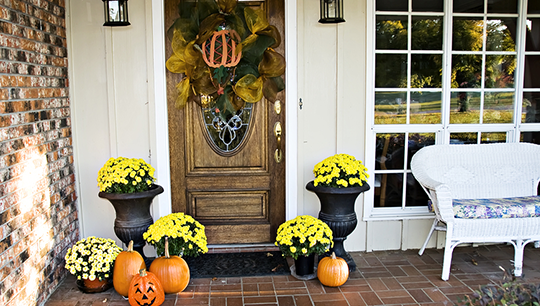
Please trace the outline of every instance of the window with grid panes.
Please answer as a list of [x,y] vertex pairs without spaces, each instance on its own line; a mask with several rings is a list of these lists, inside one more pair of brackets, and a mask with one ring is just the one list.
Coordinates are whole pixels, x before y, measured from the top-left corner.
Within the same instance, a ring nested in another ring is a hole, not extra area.
[[428,215],[426,194],[414,179],[410,170],[410,161],[415,152],[425,146],[444,143],[461,144],[524,141],[540,144],[540,111],[536,104],[540,102],[540,77],[534,77],[540,70],[540,1],[522,0],[374,0],[370,3],[373,15],[371,25],[373,40],[373,72],[372,77],[373,91],[369,121],[373,132],[369,137],[368,154],[372,154],[370,169],[374,169],[374,187],[370,192],[373,205],[366,205],[366,218],[381,216],[408,217]]

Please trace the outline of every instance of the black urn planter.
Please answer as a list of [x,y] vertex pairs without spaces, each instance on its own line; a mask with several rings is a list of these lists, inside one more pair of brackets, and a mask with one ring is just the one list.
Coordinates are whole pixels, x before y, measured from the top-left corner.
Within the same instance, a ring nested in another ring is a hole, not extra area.
[[148,262],[148,258],[144,255],[143,248],[146,243],[143,238],[143,234],[154,221],[150,213],[150,207],[155,196],[161,194],[164,190],[162,186],[154,185],[148,190],[143,192],[119,194],[111,193],[99,192],[99,197],[104,198],[110,201],[114,208],[116,213],[116,217],[114,225],[114,229],[116,236],[127,246],[132,239],[133,241],[134,250],[140,253],[144,260]]
[[306,189],[315,193],[319,199],[321,206],[318,218],[327,224],[333,232],[333,239],[334,245],[326,255],[330,256],[333,251],[336,256],[344,259],[347,263],[351,272],[356,270],[356,264],[350,255],[344,248],[344,242],[349,234],[351,234],[357,225],[357,217],[355,211],[355,202],[358,195],[370,189],[370,186],[366,183],[360,186],[341,188],[314,186],[313,180],[306,185]]

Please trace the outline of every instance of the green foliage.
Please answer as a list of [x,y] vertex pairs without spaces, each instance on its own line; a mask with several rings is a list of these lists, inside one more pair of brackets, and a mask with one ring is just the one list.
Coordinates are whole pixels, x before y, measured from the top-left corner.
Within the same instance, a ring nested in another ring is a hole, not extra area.
[[[412,54],[410,64],[405,53],[409,50],[442,50],[442,19],[435,17],[413,17],[411,28],[411,42],[408,44],[408,24],[407,19],[401,16],[378,16],[376,23],[376,50],[402,50],[402,53],[376,54],[376,63],[375,86],[381,88],[442,88],[442,56],[438,54]],[[473,17],[454,17],[453,22],[453,35],[452,49],[456,51],[475,51],[475,54],[453,54],[452,59],[452,67],[451,84],[453,88],[481,88],[483,72],[485,76],[485,88],[514,88],[514,72],[517,63],[515,55],[511,54],[486,55],[484,62],[482,56],[479,52],[484,48],[488,51],[515,51],[515,38],[510,30],[515,26],[515,19],[509,18],[489,19],[486,27],[487,39],[484,47],[484,22],[481,18]],[[411,67],[409,85],[407,75],[407,66]],[[485,71],[482,72],[484,63]]]
[[540,306],[540,284],[523,283],[515,281],[511,281],[498,285],[487,285],[483,286],[472,294],[466,296],[462,299],[458,299],[458,305],[469,306],[507,305],[510,306]]

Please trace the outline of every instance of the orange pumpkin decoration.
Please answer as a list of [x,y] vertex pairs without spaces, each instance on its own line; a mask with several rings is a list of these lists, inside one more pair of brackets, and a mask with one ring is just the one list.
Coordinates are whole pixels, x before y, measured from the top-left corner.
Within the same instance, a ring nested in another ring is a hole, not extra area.
[[181,292],[188,286],[190,279],[190,270],[185,260],[178,256],[169,256],[169,247],[168,238],[165,236],[165,252],[164,256],[155,259],[150,266],[150,271],[156,275],[161,282],[165,293],[169,294]]
[[317,276],[319,280],[323,285],[331,287],[337,287],[343,285],[347,280],[349,276],[349,268],[347,263],[344,259],[335,256],[335,253],[332,253],[331,257],[326,257],[320,260],[318,265],[317,272]]
[[241,58],[241,51],[237,52],[236,48],[237,46],[237,42],[241,41],[239,34],[234,30],[223,30],[214,32],[213,36],[203,43],[202,49],[203,51],[203,58],[207,65],[213,68],[219,68],[220,66],[229,67],[233,67],[237,65]]
[[165,300],[165,296],[162,285],[157,277],[153,273],[145,271],[147,269],[141,269],[138,274],[134,276],[130,284],[129,292],[128,297],[129,304],[132,306],[158,306],[162,304]]
[[128,296],[129,286],[132,279],[135,275],[137,275],[140,269],[147,269],[143,258],[138,252],[133,250],[133,241],[130,241],[128,245],[128,249],[120,253],[116,258],[114,266],[113,275],[113,285],[115,289],[120,295],[124,296]]

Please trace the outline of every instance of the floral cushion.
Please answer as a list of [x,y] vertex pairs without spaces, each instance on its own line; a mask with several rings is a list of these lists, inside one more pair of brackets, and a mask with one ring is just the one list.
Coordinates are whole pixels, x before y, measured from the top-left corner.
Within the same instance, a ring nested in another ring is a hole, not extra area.
[[530,196],[528,197],[498,198],[488,199],[457,199],[453,200],[453,209],[456,218],[485,219],[490,218],[513,218],[536,217],[540,217],[540,196]]

